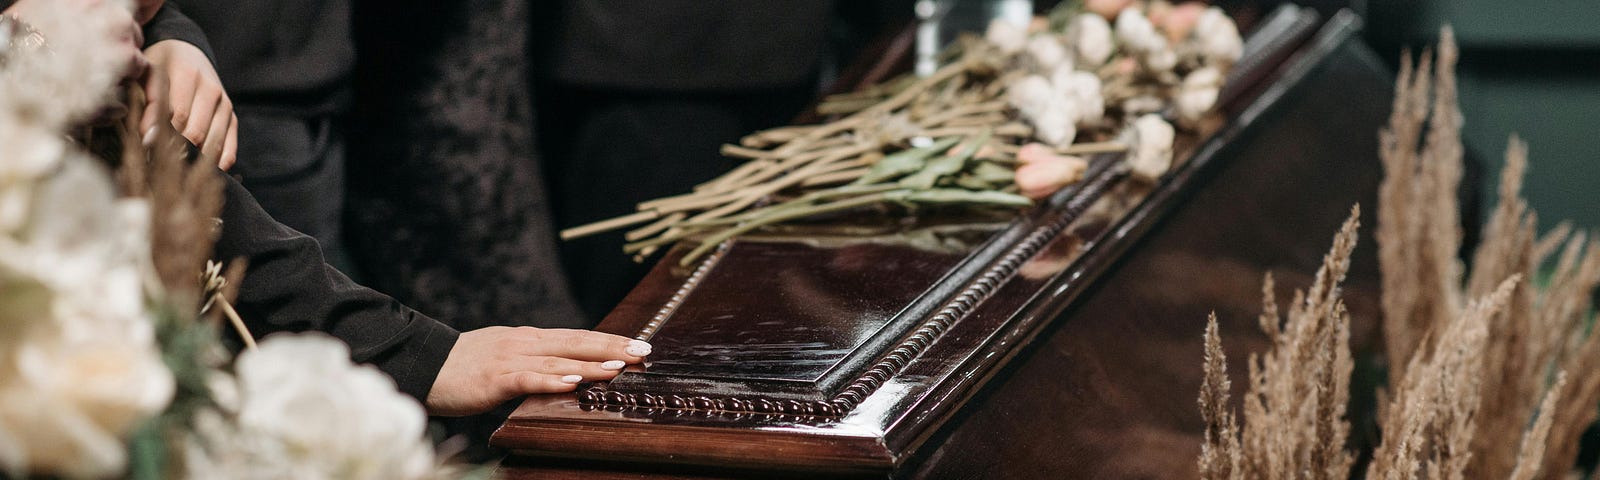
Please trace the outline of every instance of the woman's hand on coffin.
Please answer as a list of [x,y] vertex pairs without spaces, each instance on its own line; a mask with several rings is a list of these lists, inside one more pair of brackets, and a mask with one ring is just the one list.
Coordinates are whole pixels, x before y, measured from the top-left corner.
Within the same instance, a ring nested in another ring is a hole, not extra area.
[[462,333],[450,352],[427,397],[426,406],[430,415],[453,416],[476,414],[491,409],[508,400],[524,395],[573,391],[580,382],[612,379],[628,364],[640,363],[651,351],[648,343],[619,336],[586,330],[558,329],[542,329],[530,327],[490,327]]
[[[231,168],[236,159],[238,122],[232,103],[210,61],[198,47],[180,40],[163,40],[152,45],[144,51],[152,70],[145,78],[144,89],[150,104],[169,106],[172,126],[197,147],[206,158],[216,159],[220,168],[224,170]],[[141,130],[148,131],[168,108],[148,108],[140,123]]]

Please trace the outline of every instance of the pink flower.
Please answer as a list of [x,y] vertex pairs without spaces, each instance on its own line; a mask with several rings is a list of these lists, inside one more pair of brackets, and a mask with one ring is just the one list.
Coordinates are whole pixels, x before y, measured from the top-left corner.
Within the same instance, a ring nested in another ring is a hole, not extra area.
[[1058,154],[1048,146],[1038,143],[1030,143],[1019,149],[1018,158],[1021,165],[1016,171],[1015,182],[1024,196],[1037,200],[1047,197],[1064,187],[1078,182],[1087,168],[1087,162],[1079,157]]

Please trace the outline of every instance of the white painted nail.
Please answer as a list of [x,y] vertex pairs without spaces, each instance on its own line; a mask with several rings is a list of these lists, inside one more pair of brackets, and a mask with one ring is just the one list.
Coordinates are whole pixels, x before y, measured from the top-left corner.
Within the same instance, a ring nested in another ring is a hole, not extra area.
[[564,383],[571,384],[576,384],[582,381],[583,377],[580,375],[573,374],[575,375],[568,375],[561,377],[560,381]]
[[148,129],[142,139],[142,144],[146,147],[152,147],[156,140],[157,131],[157,127],[152,126],[152,127]]
[[652,346],[648,343],[638,340],[630,340],[627,347],[625,349],[625,353],[632,356],[639,357],[643,357],[649,355],[652,351]]
[[627,364],[621,360],[613,360],[601,363],[600,367],[605,370],[621,370]]

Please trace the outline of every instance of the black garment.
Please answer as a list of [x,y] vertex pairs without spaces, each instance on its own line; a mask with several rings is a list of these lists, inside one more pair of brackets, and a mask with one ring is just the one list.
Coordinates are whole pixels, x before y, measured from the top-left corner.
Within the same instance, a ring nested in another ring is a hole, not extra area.
[[145,48],[160,41],[174,39],[184,41],[195,45],[211,59],[215,58],[213,50],[199,26],[170,3],[164,3],[154,16],[143,26],[145,37]]
[[345,0],[171,0],[146,27],[148,38],[177,39],[201,46],[212,59],[239,118],[238,159],[233,171],[275,219],[320,241],[327,261],[348,272],[353,270],[344,249],[343,226],[345,155],[342,130],[335,117],[349,106],[349,78],[355,62],[350,20],[350,3]]
[[574,328],[584,325],[561,274],[533,140],[526,53],[528,1],[490,0],[464,3],[374,0],[356,4],[356,36],[362,51],[356,77],[356,106],[349,138],[350,154],[348,219],[351,254],[375,287],[412,306],[446,319],[461,331],[500,324]]
[[546,46],[551,47],[548,69],[557,82],[596,88],[656,91],[750,90],[773,87],[783,88],[813,83],[835,2],[814,0],[615,0],[603,1],[568,1],[546,2],[547,16],[535,21],[553,21]]
[[244,185],[273,217],[287,226],[312,236],[320,243],[326,261],[343,271],[352,271],[352,263],[342,245],[345,168],[345,144],[342,130],[333,119],[326,117],[305,118],[244,111],[239,111],[240,132],[238,148],[239,161],[232,172],[241,175]]
[[250,261],[235,306],[253,333],[259,336],[282,331],[323,331],[350,344],[353,361],[372,364],[394,378],[401,392],[424,401],[458,336],[458,331],[410,309],[391,298],[357,284],[324,262],[316,240],[274,221],[239,183],[227,178],[221,232],[214,255],[221,260],[244,257]]
[[348,106],[350,76],[355,64],[355,50],[351,35],[350,0],[168,0],[168,5],[176,5],[201,28],[214,49],[213,60],[230,97],[242,112],[308,118],[323,117],[343,112]]
[[[356,284],[325,262],[318,241],[274,220],[245,188],[230,177],[226,179],[222,233],[216,245],[215,256],[222,261],[243,256],[250,262],[241,286],[237,308],[254,334],[263,335],[283,331],[323,331],[350,344],[354,361],[373,364],[396,380],[399,390],[423,402],[457,338],[456,330],[406,307],[387,296]],[[196,45],[209,54],[210,47],[199,27],[168,3],[144,26],[147,44],[174,38]],[[338,151],[339,140],[326,128],[292,119],[286,122],[263,121],[259,129],[324,147],[322,151]],[[250,140],[241,132],[241,160],[258,154],[263,161],[278,159],[280,154],[303,159],[308,152],[288,151]],[[241,124],[251,121],[241,114]]]
[[[356,104],[351,132],[348,219],[351,253],[378,288],[412,306],[450,320],[457,329],[467,330],[489,325],[529,325],[543,327],[579,327],[584,325],[560,269],[532,135],[532,110],[526,66],[528,3],[521,0],[488,0],[469,2],[370,0],[356,3],[356,36],[361,55],[356,75]],[[513,402],[483,416],[447,420],[446,431],[469,439],[465,459],[488,459],[487,439],[517,404]]]

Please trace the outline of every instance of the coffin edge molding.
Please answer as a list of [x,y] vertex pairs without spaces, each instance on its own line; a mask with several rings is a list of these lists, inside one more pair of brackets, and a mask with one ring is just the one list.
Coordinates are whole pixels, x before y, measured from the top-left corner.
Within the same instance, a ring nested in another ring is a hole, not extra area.
[[[859,376],[824,401],[807,401],[751,396],[691,395],[610,390],[608,383],[595,383],[578,395],[579,403],[586,408],[639,409],[775,415],[803,418],[832,418],[844,416],[923,353],[955,324],[963,319],[1017,273],[1020,267],[1059,235],[1109,189],[1128,176],[1122,154],[1103,154],[1095,158],[1084,182],[1059,193],[1049,201],[1055,208],[1043,208],[1045,215],[1035,213],[1034,217],[1049,219],[1038,225],[977,276],[883,354]],[[651,319],[634,337],[646,341],[656,332],[737,240],[727,240],[699,264]],[[1023,218],[1017,220],[1012,229],[1039,222]]]

